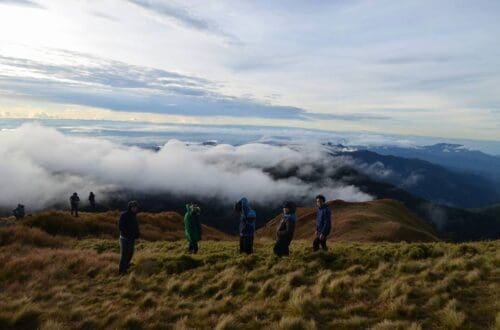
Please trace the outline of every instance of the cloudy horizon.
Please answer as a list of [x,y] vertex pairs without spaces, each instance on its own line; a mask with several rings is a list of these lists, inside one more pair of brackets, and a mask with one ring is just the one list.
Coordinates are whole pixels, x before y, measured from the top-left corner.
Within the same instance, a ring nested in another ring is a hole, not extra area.
[[338,131],[366,131],[377,133],[500,141],[500,46],[496,40],[500,30],[499,3],[494,1],[456,2],[405,1],[396,3],[388,1],[341,1],[309,3],[301,2],[274,3],[233,1],[229,2],[123,0],[87,1],[0,0],[0,118],[63,118],[199,124],[277,126]]

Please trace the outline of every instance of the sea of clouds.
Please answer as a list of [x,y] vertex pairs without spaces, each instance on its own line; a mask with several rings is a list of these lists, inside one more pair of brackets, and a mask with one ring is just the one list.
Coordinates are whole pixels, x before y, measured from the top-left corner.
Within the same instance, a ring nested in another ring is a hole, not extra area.
[[165,193],[181,196],[195,196],[201,198],[217,198],[223,201],[233,201],[245,196],[254,202],[267,204],[288,199],[303,199],[323,192],[329,199],[342,199],[350,201],[365,201],[373,198],[355,187],[330,180],[319,183],[309,183],[294,177],[275,179],[264,170],[278,165],[282,168],[299,167],[302,171],[315,170],[308,164],[329,162],[324,165],[333,170],[344,164],[331,158],[320,144],[308,145],[279,146],[257,143],[235,146],[223,144],[215,146],[189,144],[176,140],[166,141],[159,151],[124,145],[100,138],[70,136],[39,124],[29,123],[15,129],[0,131],[0,209],[14,208],[17,203],[24,203],[31,212],[67,202],[71,193],[78,192],[83,200],[91,190],[103,201],[117,191],[126,191],[152,194]]

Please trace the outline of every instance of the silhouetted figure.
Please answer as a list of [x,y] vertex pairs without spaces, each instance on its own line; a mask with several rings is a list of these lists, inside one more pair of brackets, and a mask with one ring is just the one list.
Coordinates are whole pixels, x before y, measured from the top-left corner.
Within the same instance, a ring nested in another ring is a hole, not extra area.
[[323,250],[327,251],[326,241],[331,229],[331,211],[323,195],[317,195],[316,198],[317,211],[316,224],[316,237],[313,243],[313,250],[315,251],[319,250],[320,245]]
[[278,257],[287,256],[289,255],[289,247],[291,242],[293,238],[294,233],[296,224],[296,205],[292,202],[288,201],[283,204],[283,214],[282,219],[277,229],[277,238],[276,243],[274,247],[274,252]]
[[136,216],[139,211],[139,205],[137,201],[129,201],[127,211],[123,212],[120,217],[119,221],[120,239],[120,247],[121,257],[119,265],[119,275],[123,275],[126,274],[130,266],[130,262],[134,253],[135,245],[135,240],[139,238],[140,234],[138,221]]
[[185,231],[186,237],[188,241],[188,252],[196,254],[198,251],[198,242],[201,240],[202,230],[200,219],[201,210],[196,203],[191,202],[191,203],[186,204],[186,212],[184,218]]
[[243,198],[235,204],[235,211],[240,212],[240,222],[239,226],[240,240],[240,253],[253,254],[253,245],[254,237],[256,222],[256,211],[252,210],[247,199],[248,198]]
[[78,217],[78,210],[80,199],[77,193],[75,191],[70,198],[71,214],[72,215],[73,215],[76,217]]
[[18,204],[16,208],[12,212],[17,221],[25,217],[25,206],[21,204]]
[[96,208],[95,194],[92,192],[91,191],[88,198],[91,209],[93,212]]

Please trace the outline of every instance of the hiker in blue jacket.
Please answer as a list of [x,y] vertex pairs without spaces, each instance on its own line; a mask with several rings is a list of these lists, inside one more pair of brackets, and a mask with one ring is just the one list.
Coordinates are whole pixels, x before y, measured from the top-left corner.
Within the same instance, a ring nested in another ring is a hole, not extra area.
[[240,213],[240,222],[239,226],[240,242],[240,253],[253,254],[253,244],[256,222],[256,212],[250,207],[249,202],[247,198],[243,198],[235,204],[235,211]]
[[323,195],[317,195],[316,198],[317,211],[316,224],[316,236],[313,242],[313,250],[315,251],[319,250],[320,245],[325,252],[327,249],[326,242],[331,230],[331,211]]
[[276,243],[274,247],[274,252],[278,257],[287,256],[289,255],[289,247],[293,237],[295,229],[296,221],[296,207],[295,203],[290,201],[286,201],[283,205],[283,216],[277,230],[277,238]]
[[135,240],[139,238],[140,234],[138,221],[136,216],[139,210],[139,205],[137,201],[130,201],[128,204],[128,210],[122,213],[119,220],[120,242],[120,247],[121,257],[119,265],[119,275],[123,275],[127,273],[134,252],[135,244]]

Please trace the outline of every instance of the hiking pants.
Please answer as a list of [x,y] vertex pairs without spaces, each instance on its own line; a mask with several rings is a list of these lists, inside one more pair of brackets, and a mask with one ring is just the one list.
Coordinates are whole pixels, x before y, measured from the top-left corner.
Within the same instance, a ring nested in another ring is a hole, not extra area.
[[319,235],[318,238],[317,236],[313,242],[313,249],[314,251],[318,251],[321,244],[322,249],[325,251],[327,250],[327,244],[326,246],[327,236],[326,237],[325,235],[323,240],[320,240]]
[[289,248],[291,241],[290,239],[284,238],[278,238],[273,249],[274,252],[278,257],[287,256],[289,255]]
[[125,274],[130,266],[130,262],[132,258],[134,251],[135,240],[129,240],[122,238],[120,238],[120,247],[121,257],[119,267],[119,274]]
[[254,237],[252,236],[240,236],[240,253],[252,254],[253,252],[253,241]]
[[198,242],[196,241],[189,241],[188,248],[188,249],[190,253],[195,253],[195,255],[198,251]]

